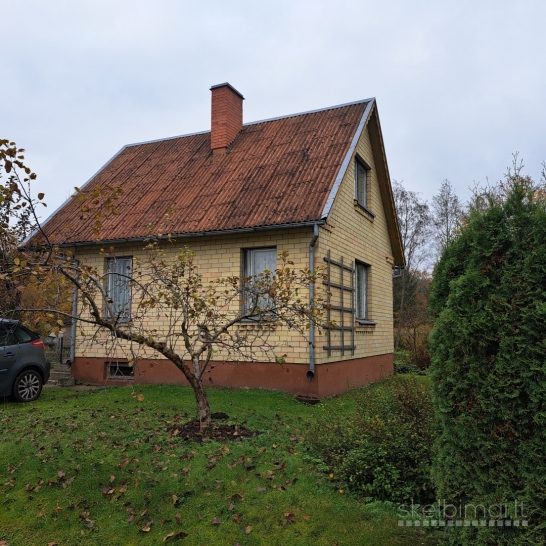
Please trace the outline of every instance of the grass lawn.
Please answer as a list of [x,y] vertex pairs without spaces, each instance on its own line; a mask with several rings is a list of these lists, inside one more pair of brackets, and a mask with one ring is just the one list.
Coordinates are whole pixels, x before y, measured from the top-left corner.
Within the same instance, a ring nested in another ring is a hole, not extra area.
[[351,394],[327,400],[316,406],[301,405],[285,393],[254,390],[210,389],[209,394],[213,412],[226,412],[232,421],[261,433],[237,442],[188,443],[166,432],[173,424],[185,422],[196,415],[193,394],[189,388],[170,386],[139,386],[86,391],[46,388],[37,402],[25,405],[0,401],[0,544],[12,546],[48,545],[132,545],[165,543],[201,545],[375,545],[433,545],[437,542],[419,529],[397,527],[396,511],[386,503],[362,504],[343,491],[340,484],[317,471],[307,455],[305,436],[307,425],[324,412],[350,412],[353,408]]

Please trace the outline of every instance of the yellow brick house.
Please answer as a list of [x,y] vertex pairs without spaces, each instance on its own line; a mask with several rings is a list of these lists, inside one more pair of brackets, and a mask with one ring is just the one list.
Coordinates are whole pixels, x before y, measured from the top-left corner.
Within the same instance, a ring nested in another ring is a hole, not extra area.
[[[392,271],[404,261],[376,102],[372,99],[262,121],[243,123],[242,108],[243,96],[228,83],[212,87],[211,131],[124,146],[81,190],[84,194],[117,182],[124,188],[118,215],[105,217],[98,242],[89,221],[84,221],[74,199],[64,204],[43,226],[57,244],[71,251],[75,258],[105,271],[111,266],[99,248],[112,244],[122,268],[142,252],[148,224],[157,222],[171,210],[171,239],[164,252],[175,254],[184,245],[194,251],[197,265],[205,277],[254,275],[277,264],[279,254],[286,250],[297,268],[324,267],[327,273],[325,284],[330,300],[329,318],[336,326],[315,335],[314,342],[287,331],[275,331],[276,341],[287,358],[283,367],[269,361],[232,362],[218,354],[206,382],[213,386],[257,387],[278,389],[323,398],[381,378],[393,372]],[[100,345],[82,344],[76,335],[72,374],[79,380],[95,384],[116,383],[108,368],[111,358]],[[182,373],[171,362],[148,352],[127,374],[134,383],[187,383]]]

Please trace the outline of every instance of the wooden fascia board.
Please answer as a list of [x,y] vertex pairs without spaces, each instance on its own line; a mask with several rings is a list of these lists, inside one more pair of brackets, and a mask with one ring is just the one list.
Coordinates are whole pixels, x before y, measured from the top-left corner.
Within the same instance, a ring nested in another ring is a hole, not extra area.
[[405,266],[405,261],[392,190],[382,135],[377,108],[377,106],[374,102],[374,107],[371,113],[368,123],[368,128],[370,140],[380,191],[383,206],[385,213],[388,231],[392,249],[395,265]]

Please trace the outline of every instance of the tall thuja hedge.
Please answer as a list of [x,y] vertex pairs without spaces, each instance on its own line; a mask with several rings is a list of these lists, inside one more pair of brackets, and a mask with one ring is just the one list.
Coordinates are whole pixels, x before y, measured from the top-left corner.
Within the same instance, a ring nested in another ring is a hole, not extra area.
[[[483,518],[481,508],[477,510],[478,519],[499,519],[497,505],[509,503],[511,517],[518,502],[515,519],[521,520],[521,502],[530,527],[462,527],[451,534],[452,544],[546,544],[546,209],[543,195],[532,188],[531,181],[516,174],[508,179],[504,194],[491,195],[486,205],[472,213],[457,239],[449,245],[436,267],[429,306],[437,319],[430,339],[431,369],[434,383],[436,419],[439,435],[436,447],[433,474],[440,502],[462,507],[463,515],[465,505],[482,505],[491,512]],[[475,512],[470,506],[467,517]]]

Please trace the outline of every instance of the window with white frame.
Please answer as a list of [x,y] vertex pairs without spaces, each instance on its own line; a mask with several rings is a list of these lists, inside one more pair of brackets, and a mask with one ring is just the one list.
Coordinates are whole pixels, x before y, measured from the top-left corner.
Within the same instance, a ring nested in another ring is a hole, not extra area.
[[265,287],[260,282],[256,282],[264,272],[268,271],[275,275],[277,256],[276,248],[258,248],[256,249],[248,249],[244,250],[244,268],[243,275],[246,280],[244,307],[245,311],[251,310],[255,306],[261,309],[266,309],[269,305],[269,298],[263,293]]
[[125,321],[129,321],[131,317],[131,286],[130,286],[132,270],[132,257],[125,257],[121,258],[107,258],[107,279],[106,283],[107,299],[107,317]]
[[368,320],[368,291],[369,269],[370,267],[360,262],[356,262],[356,316],[357,320]]
[[355,197],[358,204],[363,207],[367,209],[368,189],[368,172],[369,170],[365,164],[357,158],[355,160]]

